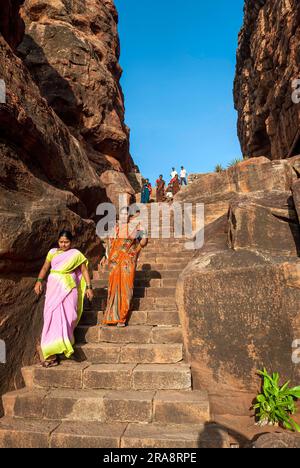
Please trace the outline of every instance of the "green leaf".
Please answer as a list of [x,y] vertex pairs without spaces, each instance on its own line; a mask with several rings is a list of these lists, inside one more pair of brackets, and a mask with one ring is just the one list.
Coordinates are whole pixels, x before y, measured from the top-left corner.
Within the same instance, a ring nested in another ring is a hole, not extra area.
[[300,387],[295,387],[289,390],[289,395],[291,395],[298,399],[300,399]]
[[265,400],[266,402],[266,397],[263,395],[261,394],[257,396],[256,400],[260,403],[264,402]]
[[287,390],[290,383],[290,381],[287,382],[280,388],[280,392],[283,393],[285,393],[286,389]]

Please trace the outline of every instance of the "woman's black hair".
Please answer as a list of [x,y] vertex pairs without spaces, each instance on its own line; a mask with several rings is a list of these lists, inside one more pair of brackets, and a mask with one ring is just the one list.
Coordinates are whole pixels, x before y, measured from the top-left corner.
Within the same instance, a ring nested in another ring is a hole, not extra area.
[[59,235],[58,239],[62,238],[60,237],[65,237],[71,242],[73,241],[73,237],[72,233],[68,230],[62,230]]

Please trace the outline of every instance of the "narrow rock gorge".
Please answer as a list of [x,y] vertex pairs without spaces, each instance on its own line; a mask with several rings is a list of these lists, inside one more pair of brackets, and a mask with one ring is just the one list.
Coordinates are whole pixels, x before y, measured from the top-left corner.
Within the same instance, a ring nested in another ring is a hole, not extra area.
[[19,368],[32,362],[39,336],[42,319],[42,302],[36,299],[32,290],[35,277],[46,253],[55,241],[60,228],[69,227],[76,235],[76,244],[92,261],[101,252],[95,232],[95,211],[98,204],[110,200],[116,203],[119,192],[131,197],[135,194],[126,176],[134,165],[129,152],[129,131],[124,121],[124,100],[119,81],[122,71],[118,62],[120,50],[117,28],[118,16],[112,0],[50,0],[46,2],[31,0],[0,0],[0,78],[6,84],[6,102],[0,105],[0,207],[2,221],[0,237],[0,338],[5,341],[7,348],[7,365],[0,364],[0,392],[22,384]]

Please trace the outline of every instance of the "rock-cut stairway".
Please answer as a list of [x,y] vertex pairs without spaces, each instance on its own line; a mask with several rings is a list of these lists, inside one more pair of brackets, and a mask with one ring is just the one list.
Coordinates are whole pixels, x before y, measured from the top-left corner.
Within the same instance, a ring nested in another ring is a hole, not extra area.
[[[22,369],[26,388],[3,395],[5,415],[0,421],[0,447],[72,447],[135,448],[140,447],[169,448],[178,447],[193,448],[201,445],[201,436],[210,417],[208,396],[205,392],[193,391],[190,367],[184,358],[182,332],[175,301],[176,282],[180,273],[187,264],[192,253],[184,249],[182,240],[152,239],[140,258],[135,284],[132,314],[127,328],[103,328],[99,326],[105,306],[107,292],[108,270],[103,273],[94,272],[95,299],[92,306],[85,310],[82,321],[76,331],[76,353],[82,362],[63,361],[59,367],[46,369],[36,365]],[[207,440],[208,446],[213,442]]]

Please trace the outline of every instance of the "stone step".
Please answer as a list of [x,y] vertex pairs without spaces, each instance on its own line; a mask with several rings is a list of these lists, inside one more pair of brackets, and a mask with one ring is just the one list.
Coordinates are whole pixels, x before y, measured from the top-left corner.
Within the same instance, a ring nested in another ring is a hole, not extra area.
[[22,374],[27,388],[60,388],[79,389],[86,388],[88,389],[119,390],[191,390],[191,375],[190,366],[186,364],[104,364],[76,363],[68,361],[62,361],[59,366],[48,369],[43,368],[39,365],[22,368]]
[[181,362],[183,359],[183,345],[179,343],[157,344],[134,343],[130,344],[119,344],[115,343],[94,343],[80,344],[75,346],[77,359],[83,361],[85,360],[94,364],[110,364],[115,363],[126,364],[130,363],[143,364],[171,364]]
[[23,389],[6,394],[3,398],[3,405],[6,417],[35,419],[47,421],[51,420],[80,421],[96,421],[104,423],[118,422],[176,424],[201,424],[210,420],[210,412],[208,396],[206,392],[194,391],[190,392],[182,391],[125,391],[103,390],[77,390],[65,389],[37,390]]
[[[158,325],[173,326],[180,325],[179,315],[177,310],[145,311],[137,310],[139,311],[132,311],[130,316],[129,325],[149,325],[153,326]],[[104,313],[103,311],[89,311],[85,310],[81,320],[80,325],[94,325],[101,324],[103,319]]]
[[[147,270],[143,270],[141,271],[137,270],[135,276],[136,280],[162,279],[169,279],[178,278],[182,270],[165,270],[158,272],[159,271]],[[98,271],[94,271],[93,274],[93,279],[96,280],[104,280],[102,279],[108,280],[109,276],[109,272],[106,268],[106,270]]]
[[[175,305],[174,301],[175,299],[173,294],[173,297],[161,297],[157,298],[149,297],[138,298],[134,297],[132,301],[132,310],[174,310]],[[95,297],[90,305],[87,301],[85,306],[86,310],[105,310],[107,303],[107,299],[103,297]]]
[[115,326],[103,327],[98,325],[94,326],[89,326],[79,325],[75,330],[75,338],[77,343],[107,343],[130,344],[130,343],[157,344],[182,343],[183,339],[181,326],[129,326],[125,328],[119,328]]
[[[170,297],[174,298],[176,289],[175,287],[170,288],[164,287],[153,287],[149,288],[145,287],[135,287],[133,291],[133,296],[137,298],[142,298],[146,297],[153,298],[158,298],[162,297],[163,298]],[[107,288],[96,288],[94,292],[95,297],[99,298],[108,296],[107,295]]]
[[230,448],[229,437],[227,432],[221,427],[214,424],[210,425],[181,425],[143,424],[129,424],[121,440],[121,448],[152,448],[156,449],[173,448],[181,449],[186,448]]
[[[152,279],[148,280],[144,279],[135,279],[135,288],[153,288],[151,287],[160,288],[175,288],[177,283],[177,278],[172,278],[168,279]],[[93,280],[92,281],[92,282],[94,289],[107,287],[108,283],[108,277],[107,275],[107,279]]]
[[182,254],[183,256],[188,255],[192,255],[192,251],[189,250],[185,248],[185,241],[180,244],[176,244],[176,245],[164,242],[162,240],[158,243],[154,243],[154,241],[150,240],[147,245],[142,251],[142,253],[153,252],[161,252],[164,254],[168,254],[173,255]]
[[148,258],[154,259],[156,257],[160,258],[164,258],[166,261],[171,260],[186,260],[187,263],[192,255],[191,251],[184,252],[182,251],[166,252],[166,250],[162,248],[159,252],[155,249],[150,249],[146,248],[146,249],[142,251],[139,258],[140,260]]
[[[229,438],[227,433],[220,427],[216,425],[207,426],[202,424],[190,424],[177,426],[161,424],[109,423],[73,421],[51,421],[9,418],[3,418],[0,422],[0,448],[105,448],[109,449],[118,448],[229,448]],[[188,453],[181,456],[191,457]]]
[[[161,263],[153,262],[149,260],[149,262],[138,262],[137,267],[137,271],[145,271],[156,272],[160,273],[161,271],[170,270],[177,270],[181,271],[187,266],[187,262],[185,261],[182,262],[178,261],[174,261],[170,262],[165,260],[163,258]],[[103,272],[109,272],[107,265],[102,271]]]

